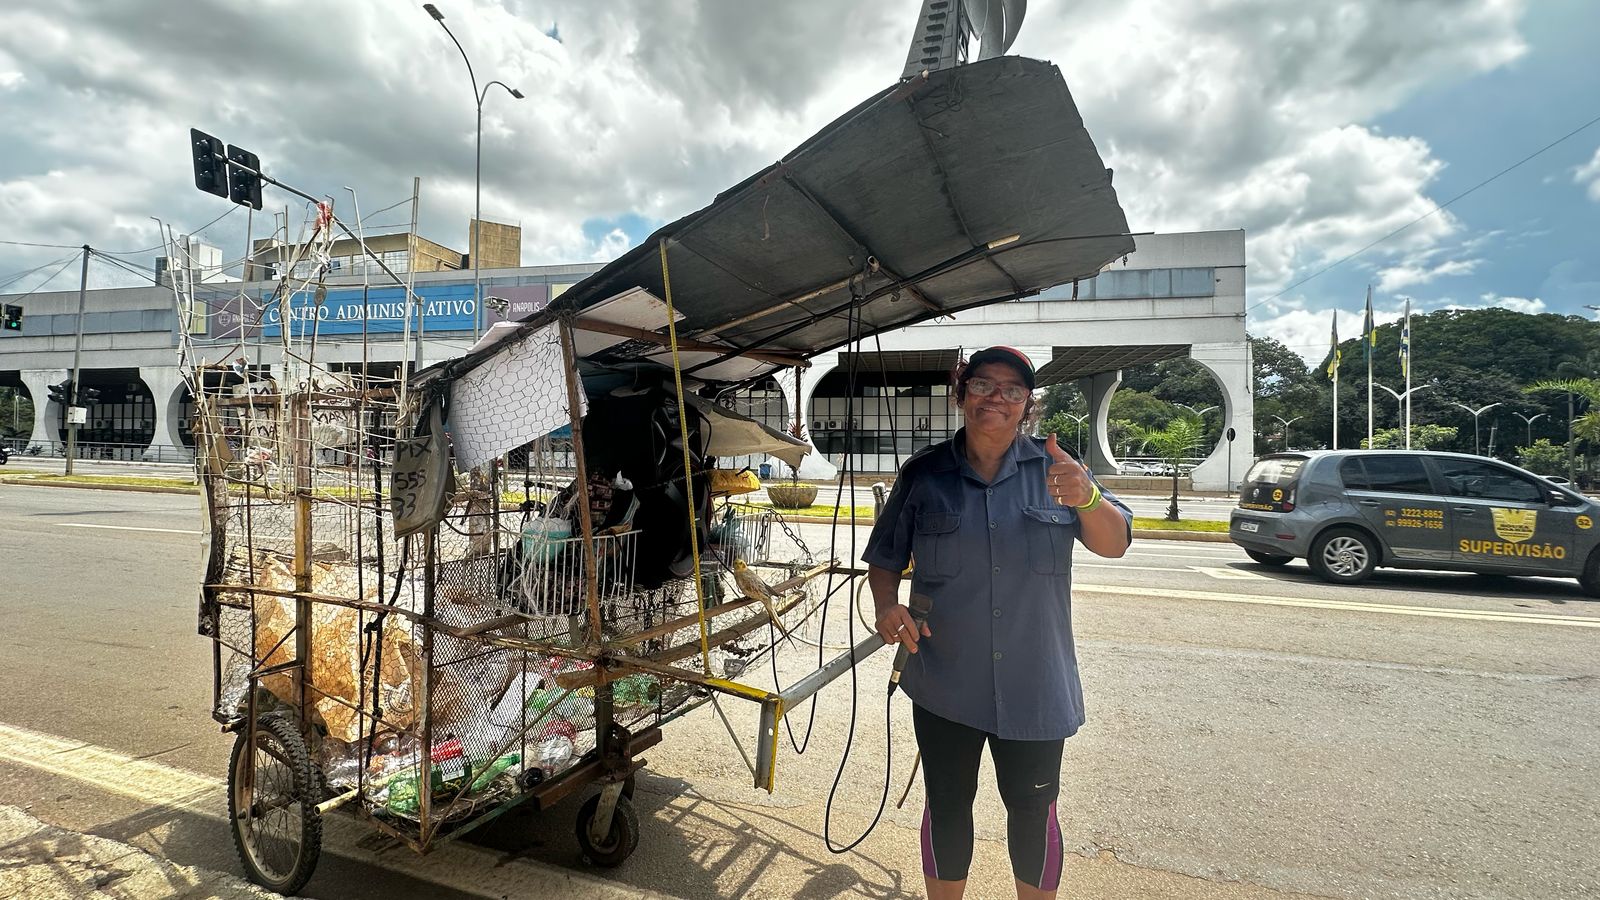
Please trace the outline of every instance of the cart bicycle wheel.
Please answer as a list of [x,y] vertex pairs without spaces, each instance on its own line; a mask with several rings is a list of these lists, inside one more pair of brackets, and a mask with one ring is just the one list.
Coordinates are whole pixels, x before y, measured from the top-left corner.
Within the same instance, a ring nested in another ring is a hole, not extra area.
[[239,732],[231,757],[229,776],[229,816],[235,844],[248,880],[281,894],[294,894],[308,881],[320,857],[322,830],[317,793],[321,780],[305,742],[295,723],[286,716],[274,714],[260,717],[254,728],[244,727]]

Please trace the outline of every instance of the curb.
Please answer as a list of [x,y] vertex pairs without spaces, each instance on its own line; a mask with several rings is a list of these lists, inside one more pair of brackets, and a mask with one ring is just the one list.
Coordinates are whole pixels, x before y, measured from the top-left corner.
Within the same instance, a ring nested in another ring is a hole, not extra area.
[[[1231,543],[1231,539],[1227,532],[1199,532],[1191,531],[1134,529],[1133,537],[1138,540],[1156,540]],[[800,524],[814,524],[829,525],[833,524],[833,519],[828,517],[807,516],[786,517],[787,521]],[[871,526],[876,520],[868,517],[857,519],[854,524],[858,526]],[[850,526],[848,518],[841,516],[838,523],[842,526]]]
[[66,488],[163,494],[179,494],[197,496],[200,492],[198,487],[190,486],[177,486],[169,487],[142,485],[130,485],[111,483],[102,484],[46,481],[38,481],[26,476],[0,476],[0,484],[34,487]]

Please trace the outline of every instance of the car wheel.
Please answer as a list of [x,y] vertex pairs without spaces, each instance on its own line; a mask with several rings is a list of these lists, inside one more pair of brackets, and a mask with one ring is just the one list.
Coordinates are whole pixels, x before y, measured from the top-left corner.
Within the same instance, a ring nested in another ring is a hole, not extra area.
[[1281,567],[1290,563],[1294,557],[1267,553],[1259,551],[1246,549],[1246,554],[1253,560],[1262,565],[1272,567]]
[[1592,551],[1578,580],[1580,585],[1586,594],[1593,597],[1600,597],[1600,547]]
[[1320,535],[1311,546],[1308,562],[1312,570],[1320,577],[1332,583],[1351,584],[1363,581],[1371,575],[1378,563],[1378,550],[1374,541],[1364,533],[1351,528],[1334,528]]

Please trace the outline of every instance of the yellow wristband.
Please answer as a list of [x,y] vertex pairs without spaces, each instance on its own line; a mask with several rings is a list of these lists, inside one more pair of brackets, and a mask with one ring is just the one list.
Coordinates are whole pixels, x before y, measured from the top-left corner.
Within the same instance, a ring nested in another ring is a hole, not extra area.
[[1090,500],[1086,504],[1074,507],[1081,512],[1088,512],[1093,510],[1099,506],[1103,498],[1102,492],[1097,484],[1092,484],[1092,491]]

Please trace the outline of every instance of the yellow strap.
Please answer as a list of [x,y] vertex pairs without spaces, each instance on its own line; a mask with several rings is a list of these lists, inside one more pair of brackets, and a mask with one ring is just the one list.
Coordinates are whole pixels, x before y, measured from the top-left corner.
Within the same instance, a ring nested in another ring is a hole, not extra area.
[[685,479],[694,576],[694,581],[702,660],[704,673],[710,675],[712,671],[709,655],[709,632],[705,614],[706,607],[701,572],[701,563],[688,431],[686,406],[683,397],[683,383],[667,254],[667,241],[664,237],[658,242],[662,270],[672,363],[675,383]]

